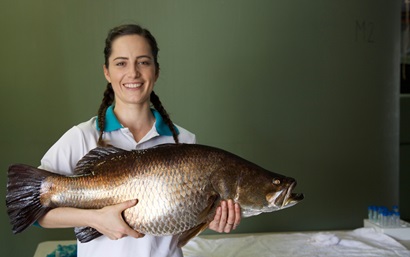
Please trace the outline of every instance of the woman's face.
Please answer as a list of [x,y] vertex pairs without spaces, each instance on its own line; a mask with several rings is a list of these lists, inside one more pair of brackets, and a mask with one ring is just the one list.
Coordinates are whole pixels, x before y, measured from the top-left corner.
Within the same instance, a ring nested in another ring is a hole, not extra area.
[[137,35],[127,35],[125,36],[121,36],[114,40],[112,44],[112,50],[111,55],[109,58],[109,65],[108,69],[104,64],[104,73],[107,81],[111,83],[115,94],[115,99],[116,105],[127,104],[149,104],[150,94],[158,77],[150,46],[144,37]]

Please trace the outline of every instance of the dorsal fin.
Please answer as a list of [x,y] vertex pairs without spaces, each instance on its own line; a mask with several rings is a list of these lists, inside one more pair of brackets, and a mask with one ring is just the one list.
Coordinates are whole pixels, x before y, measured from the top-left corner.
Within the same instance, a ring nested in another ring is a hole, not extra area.
[[178,144],[172,143],[163,143],[165,144],[160,144],[150,147],[152,148],[156,148],[171,147],[178,147],[182,145],[186,145],[183,143]]
[[95,165],[100,163],[100,161],[110,155],[114,155],[124,153],[129,151],[125,150],[116,147],[110,146],[106,147],[99,147],[95,148],[88,153],[80,160],[78,162],[74,171],[75,175],[83,175],[93,173],[93,169]]

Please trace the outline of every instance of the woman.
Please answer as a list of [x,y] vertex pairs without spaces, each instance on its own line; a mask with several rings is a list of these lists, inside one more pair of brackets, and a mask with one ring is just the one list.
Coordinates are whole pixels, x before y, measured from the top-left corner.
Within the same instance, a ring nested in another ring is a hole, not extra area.
[[[165,143],[196,143],[195,135],[181,127],[173,124],[153,89],[159,74],[159,65],[157,59],[159,50],[155,39],[148,30],[144,29],[137,25],[124,25],[112,29],[108,34],[104,51],[105,57],[104,74],[108,84],[97,116],[70,129],[50,148],[41,161],[41,168],[72,176],[76,163],[91,150],[99,145],[109,144],[124,149],[143,149]],[[78,243],[78,256],[182,256],[182,250],[176,246],[176,236],[156,237],[148,235],[143,235],[131,229],[124,221],[121,213],[126,209],[135,205],[137,201],[133,200],[95,210],[88,210],[62,207],[51,210],[38,221],[41,226],[47,228],[79,227],[86,226],[93,227],[104,235],[88,243]],[[240,207],[230,200],[221,203],[209,228],[218,232],[229,232],[240,223]]]

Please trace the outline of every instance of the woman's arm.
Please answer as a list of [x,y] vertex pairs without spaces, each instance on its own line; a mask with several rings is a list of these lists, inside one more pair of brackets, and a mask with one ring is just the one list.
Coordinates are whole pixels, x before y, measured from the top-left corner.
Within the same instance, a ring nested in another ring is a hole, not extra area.
[[[122,212],[126,209],[136,204],[136,201],[129,201],[119,204],[105,207],[101,209],[81,209],[65,207],[56,208],[51,210],[38,220],[38,223],[45,228],[91,227],[110,238],[111,239],[118,239],[128,235],[137,238],[142,237],[143,235],[131,229],[124,221],[122,217]],[[65,175],[72,175],[77,162],[90,150],[97,146],[97,142],[98,134],[95,129],[95,123],[91,121],[73,127],[64,134],[47,152],[42,159],[40,168]]]
[[122,218],[122,212],[126,209],[136,205],[137,201],[135,200],[131,200],[115,205],[105,207],[101,209],[80,209],[68,207],[60,207],[51,210],[41,218],[38,221],[41,226],[45,228],[57,228],[80,227],[92,227],[112,240],[116,240],[126,236],[130,236],[136,238],[144,237],[144,234],[138,233],[127,225]]

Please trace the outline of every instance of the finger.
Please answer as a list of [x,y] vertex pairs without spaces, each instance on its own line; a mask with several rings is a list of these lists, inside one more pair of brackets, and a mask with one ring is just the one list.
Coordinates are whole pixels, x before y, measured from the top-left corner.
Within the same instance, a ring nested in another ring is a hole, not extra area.
[[221,208],[219,205],[216,210],[216,212],[214,218],[210,223],[209,225],[209,229],[213,230],[220,233],[223,232],[219,230],[219,225],[221,213]]
[[[128,224],[126,224],[126,230],[124,234],[124,236],[130,236],[136,238],[140,238],[145,236],[145,234],[140,233],[137,231],[128,226]],[[138,200],[136,199],[132,200],[131,200],[124,202],[124,206],[125,208],[123,210],[130,208],[134,206],[138,203]]]
[[236,202],[234,207],[235,209],[235,220],[233,229],[237,229],[235,228],[240,224],[241,220],[241,209],[239,204],[237,203]]
[[126,233],[127,236],[130,236],[136,238],[141,238],[145,236],[145,234],[139,233],[139,232],[132,229],[129,229]]
[[145,234],[143,234],[133,229],[124,221],[122,221],[121,228],[113,234],[115,235],[113,237],[116,241],[116,239],[120,239],[124,237],[129,236],[136,238],[140,238],[145,236]]
[[235,216],[236,212],[235,214],[235,209],[234,205],[233,200],[229,199],[227,203],[228,213],[227,220],[227,224],[229,224],[233,225],[235,222],[236,217]]
[[136,199],[132,199],[134,200],[131,200],[124,202],[125,209],[135,206],[138,202],[138,200]]
[[226,224],[224,225],[224,229],[223,229],[225,233],[229,233],[233,229],[235,220],[235,210],[233,201],[230,198],[227,202],[227,215]]
[[138,201],[139,200],[133,199],[135,200],[131,200],[119,203],[119,204],[114,205],[114,209],[115,208],[119,211],[121,212],[127,209],[136,205]]
[[118,232],[114,232],[106,235],[109,239],[113,240],[117,240],[122,238],[127,235],[123,234],[125,233]]
[[222,212],[221,208],[222,209],[220,205],[219,208],[218,206],[214,217],[213,223],[218,225],[219,226],[220,221]]
[[224,231],[225,229],[228,214],[227,205],[226,201],[222,201],[221,204],[221,213],[220,220],[218,225],[219,229],[219,231]]

